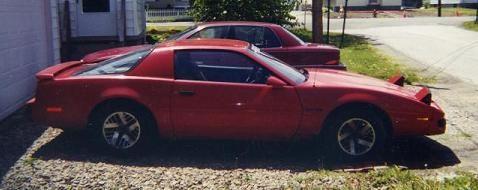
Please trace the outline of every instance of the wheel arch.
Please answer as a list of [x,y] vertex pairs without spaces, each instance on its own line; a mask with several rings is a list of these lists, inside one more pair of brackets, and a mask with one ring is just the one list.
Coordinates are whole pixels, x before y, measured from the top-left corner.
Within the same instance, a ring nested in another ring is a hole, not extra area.
[[[389,114],[384,110],[380,107],[374,104],[367,102],[357,101],[353,101],[355,102],[350,102],[344,103],[336,107],[331,111],[327,114],[323,123],[323,127],[327,127],[330,122],[331,122],[333,117],[342,111],[352,109],[356,109],[360,108],[365,109],[370,109],[380,117],[384,125],[385,131],[390,138],[393,134],[393,125],[392,120]],[[320,134],[324,130],[320,130]]]
[[145,105],[137,101],[130,98],[119,97],[115,97],[115,98],[106,99],[96,104],[91,110],[88,115],[87,121],[88,123],[88,128],[91,128],[92,122],[91,122],[94,118],[94,117],[102,108],[114,105],[125,105],[134,107],[139,109],[145,113],[150,118],[151,118],[157,132],[157,120],[154,115],[152,111]]

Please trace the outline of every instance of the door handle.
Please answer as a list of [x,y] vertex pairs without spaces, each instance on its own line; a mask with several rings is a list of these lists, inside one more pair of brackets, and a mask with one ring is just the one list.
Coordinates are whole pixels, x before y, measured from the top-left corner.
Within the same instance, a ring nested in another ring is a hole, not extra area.
[[195,95],[195,92],[191,91],[182,90],[178,91],[178,94],[182,95],[189,96]]

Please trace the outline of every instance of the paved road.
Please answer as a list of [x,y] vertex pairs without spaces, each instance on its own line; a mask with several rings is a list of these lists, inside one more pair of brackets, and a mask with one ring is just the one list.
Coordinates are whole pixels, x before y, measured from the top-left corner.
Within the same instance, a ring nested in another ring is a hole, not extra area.
[[[423,17],[403,18],[361,18],[347,19],[346,24],[346,30],[351,29],[361,29],[381,27],[397,26],[426,25],[441,25],[456,26],[461,25],[464,21],[474,20],[475,17]],[[343,19],[331,19],[330,30],[340,30],[342,27]],[[304,17],[303,13],[293,13],[299,23],[304,23]],[[307,29],[311,30],[311,15],[307,15],[306,21],[306,25]],[[324,30],[325,28],[326,21],[324,18]]]
[[432,67],[437,71],[432,75],[439,75],[445,72],[464,81],[478,84],[478,32],[468,31],[455,26],[443,25],[433,25],[417,26],[413,25],[409,26],[377,27],[364,29],[355,29],[347,30],[347,33],[365,35],[377,41],[375,42],[384,44],[423,64],[427,67]]

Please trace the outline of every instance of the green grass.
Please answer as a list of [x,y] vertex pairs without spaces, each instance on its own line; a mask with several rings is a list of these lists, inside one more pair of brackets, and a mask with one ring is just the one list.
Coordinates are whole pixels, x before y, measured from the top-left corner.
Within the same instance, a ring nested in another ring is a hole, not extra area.
[[187,26],[147,26],[146,29],[147,32],[146,33],[148,37],[150,42],[153,43],[157,42],[161,42],[165,40],[171,35],[182,31],[189,27]]
[[478,176],[475,174],[464,172],[458,172],[456,176],[452,178],[437,179],[437,178],[433,176],[425,178],[416,174],[412,171],[408,170],[403,170],[397,167],[390,167],[383,170],[375,170],[368,172],[360,172],[356,173],[348,172],[340,172],[323,170],[315,171],[310,171],[305,174],[302,174],[289,181],[288,186],[283,189],[369,189],[400,189],[428,189],[432,190],[445,189],[478,189]]
[[[346,34],[344,38],[344,44],[341,50],[341,60],[347,67],[349,71],[382,79],[387,79],[395,75],[400,73],[404,75],[407,83],[426,83],[433,82],[434,78],[424,77],[418,74],[418,71],[404,66],[398,63],[398,61],[389,56],[382,53],[376,48],[372,46],[366,38],[360,36],[350,35]],[[311,41],[312,37],[312,33],[303,29],[295,29],[291,31],[305,41]],[[332,33],[330,40],[332,44],[338,47],[340,45],[341,35],[336,33]]]
[[[458,11],[460,16],[475,16],[476,12],[476,9],[467,8],[463,8],[446,7],[442,8],[442,16],[456,16],[456,11]],[[434,7],[430,7],[432,8],[424,9],[414,9],[408,12],[411,14],[411,16],[437,16],[438,9]]]
[[473,21],[467,21],[469,22],[464,22],[463,25],[464,28],[470,30],[478,32],[478,24]]

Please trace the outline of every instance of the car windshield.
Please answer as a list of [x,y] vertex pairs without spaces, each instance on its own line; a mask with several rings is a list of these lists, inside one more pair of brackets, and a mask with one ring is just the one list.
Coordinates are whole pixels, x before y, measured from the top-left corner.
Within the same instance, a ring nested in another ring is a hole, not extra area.
[[150,46],[148,48],[135,51],[119,57],[103,61],[84,70],[76,74],[78,76],[101,75],[102,74],[116,74],[123,73],[128,71],[136,65],[153,50]]
[[307,80],[308,79],[308,75],[307,71],[301,72],[276,58],[266,53],[261,51],[258,47],[251,45],[250,51],[252,51],[259,58],[272,67],[277,69],[280,72],[293,81],[298,84],[303,82]]
[[170,40],[176,40],[180,37],[189,32],[196,29],[199,26],[195,25],[190,27],[189,27],[186,29],[178,33],[174,34],[173,34],[166,39],[167,41]]

